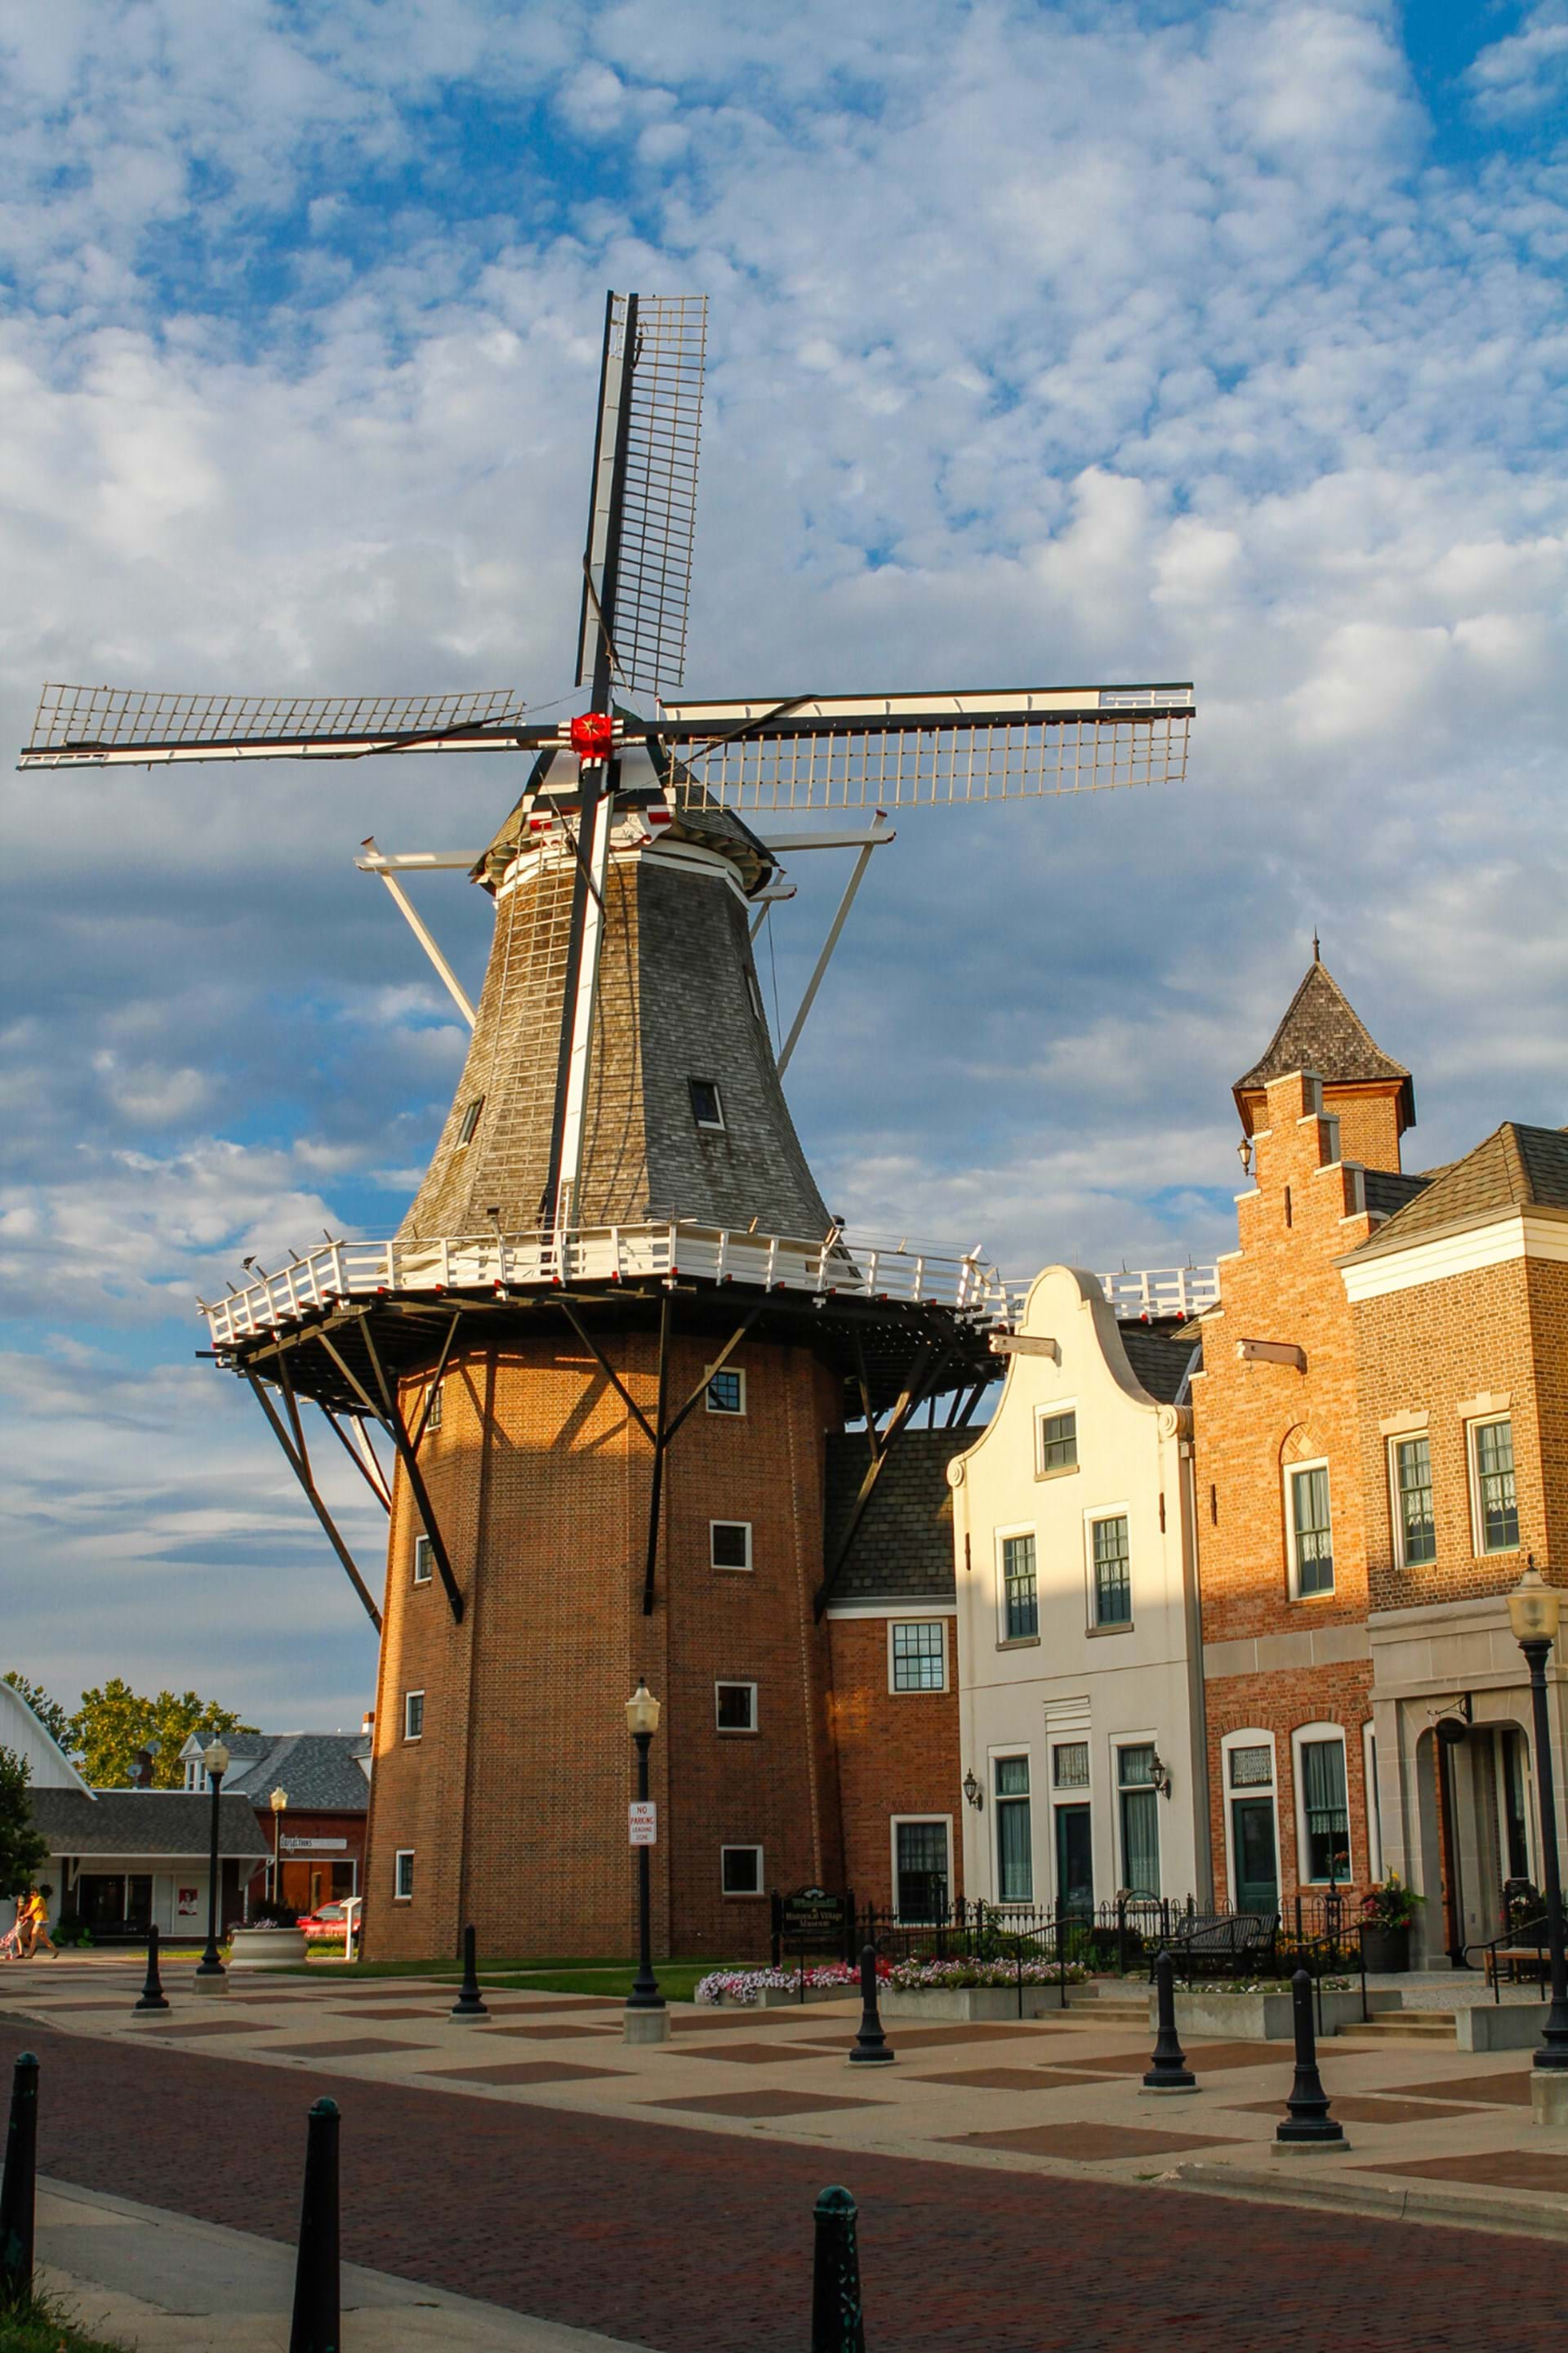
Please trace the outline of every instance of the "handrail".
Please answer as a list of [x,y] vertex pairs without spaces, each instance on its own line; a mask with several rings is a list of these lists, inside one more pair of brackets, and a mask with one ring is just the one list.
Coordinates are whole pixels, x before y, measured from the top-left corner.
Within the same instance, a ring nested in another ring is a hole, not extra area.
[[1463,1947],[1461,1950],[1468,1964],[1471,1953],[1489,1954],[1493,1957],[1488,1974],[1494,1993],[1494,2006],[1500,2006],[1500,1983],[1496,1966],[1496,1956],[1500,1948],[1514,1946],[1522,1946],[1533,1941],[1540,1968],[1540,1982],[1544,1988],[1547,1959],[1547,1942],[1550,1933],[1550,1915],[1544,1914],[1507,1929],[1489,1940],[1477,1940]]

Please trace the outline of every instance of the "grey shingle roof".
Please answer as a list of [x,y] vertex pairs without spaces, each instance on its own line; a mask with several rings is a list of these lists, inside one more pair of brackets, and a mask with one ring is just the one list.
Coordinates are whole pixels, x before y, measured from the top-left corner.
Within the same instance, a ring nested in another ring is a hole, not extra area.
[[1312,1070],[1328,1084],[1353,1084],[1399,1079],[1406,1124],[1415,1120],[1414,1087],[1409,1071],[1384,1052],[1375,1043],[1324,965],[1316,960],[1310,966],[1263,1056],[1235,1083],[1237,1099],[1297,1070]]
[[[27,1794],[33,1821],[57,1855],[87,1855],[203,1857],[210,1851],[211,1796],[181,1791],[104,1790],[89,1795],[69,1788],[30,1788]],[[225,1791],[219,1799],[219,1853],[231,1857],[261,1858],[269,1852],[250,1801]]]
[[225,1779],[224,1791],[245,1796],[253,1805],[265,1807],[274,1788],[281,1787],[287,1793],[291,1810],[364,1812],[368,1806],[369,1784],[354,1753],[363,1746],[361,1735],[301,1733],[271,1736],[260,1754],[236,1762]]
[[1568,1132],[1505,1122],[1468,1155],[1437,1172],[1383,1225],[1354,1256],[1382,1253],[1438,1229],[1479,1222],[1511,1207],[1568,1211]]
[[1201,1335],[1194,1323],[1174,1333],[1152,1329],[1133,1320],[1118,1324],[1119,1334],[1133,1374],[1149,1395],[1167,1404],[1175,1402],[1195,1354],[1201,1352]]
[[[952,1493],[946,1476],[948,1461],[974,1442],[979,1431],[968,1430],[910,1430],[894,1443],[832,1596],[835,1604],[878,1601],[952,1603],[955,1600]],[[825,1567],[830,1569],[868,1461],[864,1434],[847,1431],[826,1440]]]
[[1389,1219],[1434,1182],[1445,1171],[1440,1168],[1419,1174],[1387,1171],[1367,1167],[1364,1171],[1364,1195],[1368,1211],[1375,1217]]

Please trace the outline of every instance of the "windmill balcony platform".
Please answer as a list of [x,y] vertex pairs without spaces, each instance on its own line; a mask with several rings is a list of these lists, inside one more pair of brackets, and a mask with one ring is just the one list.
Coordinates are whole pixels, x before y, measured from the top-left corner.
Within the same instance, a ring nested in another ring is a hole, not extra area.
[[[637,1287],[676,1281],[797,1296],[815,1303],[861,1301],[879,1305],[937,1308],[981,1332],[1009,1328],[1021,1310],[1027,1282],[1005,1276],[973,1252],[962,1255],[836,1231],[825,1240],[809,1240],[671,1221],[432,1240],[344,1240],[329,1243],[214,1303],[200,1303],[215,1347],[221,1355],[360,1301],[402,1298],[500,1299],[589,1286]],[[1115,1314],[1125,1318],[1185,1317],[1200,1313],[1218,1298],[1215,1269],[1187,1267],[1105,1274],[1100,1279]]]

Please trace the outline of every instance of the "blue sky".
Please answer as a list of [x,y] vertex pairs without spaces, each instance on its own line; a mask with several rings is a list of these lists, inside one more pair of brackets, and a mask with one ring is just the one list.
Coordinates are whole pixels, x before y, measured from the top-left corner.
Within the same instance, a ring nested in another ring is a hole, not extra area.
[[[1236,1170],[1229,1082],[1261,1049],[1321,929],[1325,955],[1381,1041],[1416,1071],[1415,1166],[1448,1158],[1504,1118],[1568,1118],[1563,906],[1568,5],[1341,0],[967,6],[942,0],[742,11],[708,0],[539,7],[489,1],[60,0],[0,26],[9,123],[0,155],[0,730],[19,743],[42,678],[267,691],[518,686],[536,707],[568,693],[598,332],[605,284],[712,297],[690,686],[699,692],[1194,676],[1202,712],[1183,789],[909,818],[878,862],[790,1079],[796,1118],[831,1202],[856,1224],[984,1245],[1009,1266],[1166,1264],[1227,1246]],[[1,1458],[9,1658],[68,1699],[105,1674],[203,1686],[266,1722],[354,1723],[374,1672],[369,1632],[246,1401],[195,1356],[194,1299],[257,1252],[395,1226],[450,1096],[463,1039],[390,903],[351,863],[363,834],[392,847],[477,848],[517,787],[504,762],[11,778],[0,1133]],[[786,1019],[841,877],[805,860],[768,948]],[[421,902],[470,981],[483,969],[487,906],[460,881],[439,880]],[[348,1487],[341,1500],[367,1556],[380,1531]]]

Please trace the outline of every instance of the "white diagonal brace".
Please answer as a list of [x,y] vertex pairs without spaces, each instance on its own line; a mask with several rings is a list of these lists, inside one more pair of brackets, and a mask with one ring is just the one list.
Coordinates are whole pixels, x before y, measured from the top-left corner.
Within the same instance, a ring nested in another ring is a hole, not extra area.
[[372,839],[363,846],[372,852],[372,858],[360,861],[363,870],[378,873],[471,1030],[475,1025],[475,1011],[458,978],[395,876],[381,860]]
[[880,830],[886,824],[885,812],[879,810],[862,844],[836,914],[778,1059],[776,1067],[781,1077],[785,1071],[817,993],[850,911],[874,849],[890,837]]

